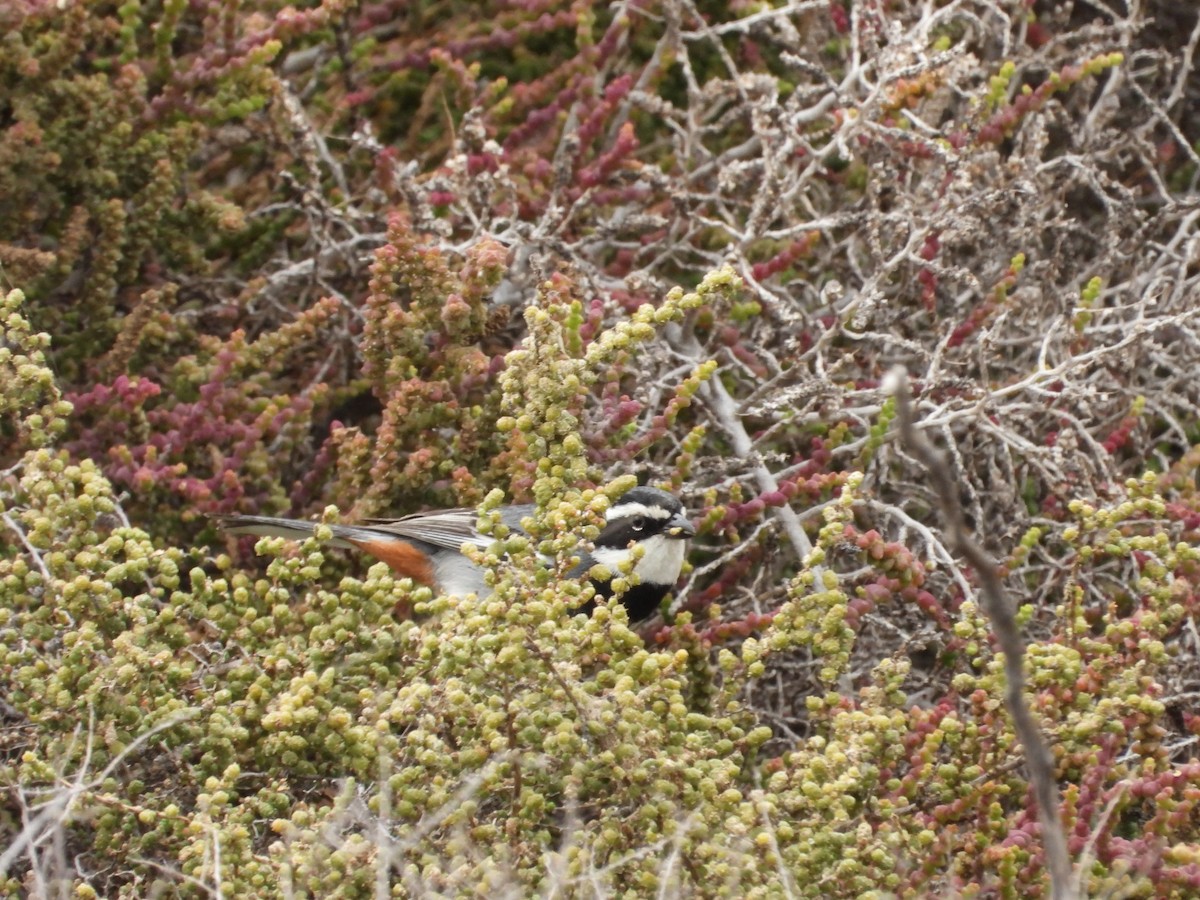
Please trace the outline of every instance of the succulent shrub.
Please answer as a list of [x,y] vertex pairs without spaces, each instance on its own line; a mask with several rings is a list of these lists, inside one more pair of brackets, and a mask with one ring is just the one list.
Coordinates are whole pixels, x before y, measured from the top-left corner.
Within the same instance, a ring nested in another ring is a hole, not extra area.
[[[4,893],[296,895],[1043,896],[1050,865],[981,570],[961,553],[944,513],[957,506],[974,540],[991,555],[1024,640],[1025,703],[1050,748],[1074,890],[1189,898],[1200,884],[1197,671],[1196,321],[1197,13],[1185,4],[819,2],[762,4],[643,0],[606,6],[569,0],[489,3],[23,4],[0,10],[0,281],[0,818]],[[236,510],[337,520],[474,504],[497,543],[479,556],[494,594],[454,603],[324,544],[225,538],[206,516]],[[607,503],[637,479],[679,493],[700,527],[684,578],[662,620],[634,632],[617,604],[575,615],[590,588],[564,577]],[[885,373],[906,370],[919,431],[942,451],[958,496],[945,497],[900,433]],[[498,531],[490,511],[511,499],[537,503],[527,538]]]

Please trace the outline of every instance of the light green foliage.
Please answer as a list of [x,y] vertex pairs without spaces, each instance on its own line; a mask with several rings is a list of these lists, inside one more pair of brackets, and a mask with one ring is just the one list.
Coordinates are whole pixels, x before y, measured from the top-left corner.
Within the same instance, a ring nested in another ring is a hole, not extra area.
[[[297,547],[264,538],[257,549],[272,559],[263,578],[238,570],[227,556],[155,545],[144,530],[124,523],[118,499],[95,465],[32,440],[0,485],[5,540],[0,556],[0,661],[8,702],[27,726],[25,747],[0,767],[0,783],[59,813],[45,820],[0,811],[20,850],[65,833],[87,860],[120,857],[147,887],[217,886],[227,895],[367,897],[382,883],[400,895],[485,893],[627,895],[701,893],[725,897],[902,895],[951,875],[980,888],[978,865],[1013,892],[1028,886],[1029,850],[1009,837],[1025,820],[1024,781],[1004,702],[1003,668],[984,619],[968,600],[953,619],[959,702],[917,707],[905,692],[911,665],[902,657],[882,660],[857,690],[843,686],[858,632],[846,623],[851,597],[830,563],[851,532],[862,477],[851,473],[771,624],[708,667],[683,615],[675,641],[649,649],[614,601],[586,616],[573,613],[592,588],[562,577],[576,539],[629,480],[582,491],[577,412],[598,368],[653,336],[654,328],[735,283],[719,272],[692,295],[677,293],[580,355],[571,351],[569,302],[547,295],[531,316],[531,342],[513,355],[503,382],[508,440],[535,447],[533,540],[506,533],[494,512],[505,496],[493,490],[480,506],[481,524],[497,541],[479,554],[495,592],[486,598],[439,598],[377,564],[362,578],[343,577],[324,549],[325,531]],[[1021,559],[1058,540],[1071,577],[1046,638],[1031,642],[1027,658],[1029,689],[1069,785],[1093,775],[1100,746],[1133,746],[1126,760],[1103,759],[1105,784],[1157,778],[1169,764],[1156,725],[1164,713],[1154,676],[1168,656],[1164,640],[1185,614],[1176,573],[1200,566],[1200,553],[1156,527],[1166,509],[1157,476],[1127,482],[1123,499],[1108,505],[1074,501],[1067,528],[1029,530],[1019,545]],[[765,755],[772,733],[740,704],[773,657],[809,652],[829,693],[805,698],[810,733]],[[21,435],[58,395],[37,354],[45,347],[19,316],[19,295],[9,295],[6,332],[22,401],[5,412]],[[1137,616],[1119,612],[1119,592],[1101,629],[1083,617],[1084,580],[1135,555],[1140,559]],[[1173,838],[1173,858],[1189,859],[1196,835],[1171,822],[1171,781],[1155,808],[1123,794],[1113,814],[1147,815],[1154,834]],[[863,562],[910,579],[914,565],[873,540],[863,542]],[[1120,866],[1091,875],[1095,890],[1135,884]],[[1096,815],[1094,797],[1068,789],[1068,809]],[[80,897],[93,887],[84,876],[70,875]]]
[[[770,732],[749,721],[735,700],[736,682],[711,694],[706,713],[687,701],[698,670],[685,649],[648,650],[615,602],[587,617],[570,613],[591,589],[557,581],[537,560],[532,543],[493,526],[496,548],[481,554],[496,588],[492,597],[450,601],[397,579],[380,563],[363,579],[343,578],[335,591],[319,586],[330,571],[318,534],[293,552],[278,538],[260,541],[259,551],[274,557],[263,579],[236,570],[229,559],[155,547],[140,528],[125,526],[111,487],[94,466],[46,448],[27,451],[0,499],[24,545],[0,555],[0,641],[11,702],[38,734],[19,761],[0,770],[4,784],[51,796],[72,780],[86,785],[60,823],[99,853],[160,861],[183,876],[230,892],[369,893],[379,865],[435,890],[458,894],[484,884],[598,884],[614,891],[676,888],[711,866],[724,894],[738,897],[775,876],[757,860],[756,837],[770,799],[748,800],[745,768]],[[529,418],[512,424],[543,456],[534,491],[544,507],[533,529],[542,550],[562,555],[587,508],[599,512],[625,482],[551,501],[582,474],[572,409],[599,367],[652,336],[656,327],[736,284],[722,272],[689,295],[674,293],[660,309],[645,308],[579,359],[568,354],[555,308],[529,316],[544,373],[524,354],[515,352],[505,380],[508,402]],[[689,871],[663,866],[661,855],[631,850],[673,847],[691,861]],[[416,621],[392,614],[398,600],[415,604]],[[480,509],[485,524],[502,495],[494,491]],[[146,877],[168,885],[174,877],[150,867]],[[333,795],[312,789],[349,778]]]
[[[642,305],[631,318],[615,325],[589,344],[581,357],[571,349],[578,346],[573,338],[578,325],[577,309],[562,280],[542,285],[538,302],[525,312],[530,334],[525,346],[509,354],[501,381],[503,407],[509,414],[497,422],[498,429],[512,433],[510,443],[524,458],[537,460],[535,499],[544,503],[585,477],[582,452],[585,444],[579,432],[582,411],[591,387],[605,373],[628,360],[656,334],[656,329],[707,303],[726,301],[740,288],[740,281],[729,266],[708,274],[694,292],[686,293],[679,287],[670,292],[659,306]],[[678,396],[689,402],[702,380],[711,376],[716,368],[706,363],[681,387]],[[613,485],[614,495],[632,486],[632,482]]]
[[[0,298],[0,440],[14,449],[46,446],[65,429],[65,417],[71,413],[71,404],[63,399],[44,356],[51,340],[48,334],[34,332],[23,312],[24,295],[17,289]],[[0,451],[0,463],[4,462],[7,451]]]
[[[781,651],[797,647],[810,647],[822,664],[819,673],[820,680],[827,685],[835,682],[848,664],[856,633],[847,625],[847,605],[849,598],[842,589],[835,574],[818,569],[828,553],[842,537],[845,525],[849,522],[856,488],[861,482],[861,475],[852,475],[847,481],[839,503],[825,508],[825,521],[816,547],[805,562],[805,566],[789,585],[789,601],[780,609],[763,640],[770,651]],[[755,649],[755,658],[746,660],[752,667],[751,674],[761,674],[763,667]]]
[[[1051,744],[1071,852],[1088,896],[1196,896],[1200,798],[1186,657],[1200,613],[1196,425],[1186,356],[1194,346],[1194,87],[1177,63],[1189,56],[1186,4],[1151,4],[1092,21],[1023,3],[422,3],[122,1],[0,4],[0,284],[22,286],[0,304],[0,896],[297,897],[1039,897],[1048,891],[1040,835],[993,628],[924,473],[902,445],[880,376],[904,366],[927,437],[948,452],[970,527],[996,555],[1025,640],[1028,704]],[[328,545],[329,531],[300,543],[265,538],[245,566],[205,514],[229,510],[352,519],[455,504],[478,505],[490,596],[452,601]],[[700,520],[685,606],[638,634],[616,600],[579,613],[595,598],[574,557],[616,496],[646,477],[671,486]],[[499,505],[533,498],[526,537],[503,528]],[[1122,481],[1151,465],[1169,474]]]

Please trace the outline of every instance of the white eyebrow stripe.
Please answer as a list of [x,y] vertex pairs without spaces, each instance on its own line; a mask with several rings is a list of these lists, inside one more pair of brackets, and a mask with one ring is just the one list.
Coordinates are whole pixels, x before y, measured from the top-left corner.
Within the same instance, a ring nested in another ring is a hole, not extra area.
[[659,506],[648,507],[644,504],[636,502],[625,502],[612,507],[605,514],[606,521],[611,522],[615,520],[639,515],[658,520],[668,520],[674,514],[669,510]]

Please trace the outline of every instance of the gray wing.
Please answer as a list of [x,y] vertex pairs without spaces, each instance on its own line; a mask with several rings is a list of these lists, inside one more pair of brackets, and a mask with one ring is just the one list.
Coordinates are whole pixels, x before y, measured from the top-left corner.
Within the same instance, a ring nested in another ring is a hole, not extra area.
[[[282,537],[294,540],[302,540],[313,536],[315,529],[319,523],[288,518],[244,515],[235,515],[214,516],[221,529],[233,534],[246,534],[260,536]],[[329,526],[333,535],[330,545],[346,548],[355,547],[355,542],[370,541],[379,537],[372,528],[359,526],[334,524]]]
[[[478,512],[474,506],[418,513],[396,519],[369,519],[364,522],[371,530],[391,534],[448,549],[457,550],[465,543],[470,542],[482,547],[490,546],[493,538],[477,533]],[[524,533],[519,524],[521,519],[533,512],[533,504],[506,507],[503,511],[500,519],[511,529]]]

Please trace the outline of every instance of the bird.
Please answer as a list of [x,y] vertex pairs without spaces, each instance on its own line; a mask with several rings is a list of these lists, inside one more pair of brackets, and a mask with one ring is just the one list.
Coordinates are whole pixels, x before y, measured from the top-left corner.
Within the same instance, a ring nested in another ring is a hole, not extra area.
[[[632,568],[638,582],[619,596],[631,622],[640,622],[652,616],[679,577],[685,557],[687,540],[696,533],[679,500],[667,491],[641,485],[624,493],[605,511],[605,525],[589,548],[580,549],[580,562],[570,571],[570,577],[581,578],[600,563],[611,577],[592,580],[597,599],[609,599],[613,594],[611,576],[630,560],[636,546],[645,549]],[[484,581],[484,570],[461,552],[465,543],[488,548],[495,539],[477,531],[478,511],[468,507],[414,513],[397,519],[370,519],[361,524],[331,524],[332,546],[356,548],[388,564],[397,573],[449,596],[484,595],[490,592]],[[318,523],[295,519],[250,515],[221,516],[220,525],[229,533],[302,539],[313,536]],[[500,521],[514,532],[524,534],[520,521],[535,511],[533,503],[500,507]],[[586,605],[575,612],[590,611]]]

